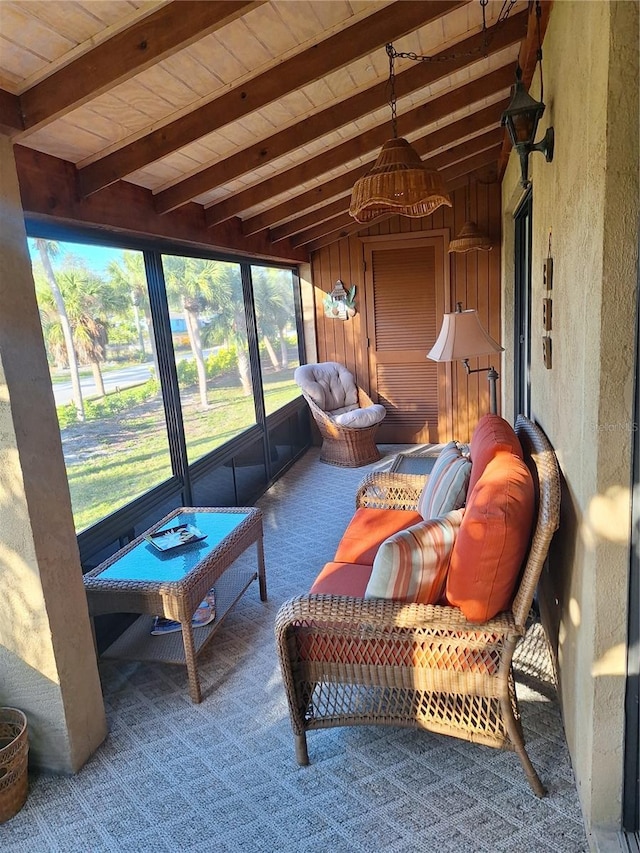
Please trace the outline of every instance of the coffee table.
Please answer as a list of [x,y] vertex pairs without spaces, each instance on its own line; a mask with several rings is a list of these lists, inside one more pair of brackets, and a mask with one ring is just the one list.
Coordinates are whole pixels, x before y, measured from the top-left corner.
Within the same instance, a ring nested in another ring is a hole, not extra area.
[[[213,637],[224,617],[254,580],[258,578],[261,601],[267,600],[263,542],[262,512],[256,507],[221,508],[209,507],[188,507],[175,510],[84,576],[90,615],[118,612],[149,614],[136,620],[102,655],[107,658],[156,661],[186,665],[191,699],[198,704],[202,698],[196,657]],[[182,524],[194,525],[206,537],[162,553],[146,538],[151,534]],[[207,626],[192,628],[191,618],[210,587],[215,587],[216,619]],[[161,636],[151,636],[154,615],[180,621],[182,631]],[[236,559],[253,543],[257,549],[257,571]]]
[[432,445],[417,451],[401,452],[397,454],[389,470],[390,473],[423,474],[428,474],[430,473],[443,445],[439,444],[437,445]]

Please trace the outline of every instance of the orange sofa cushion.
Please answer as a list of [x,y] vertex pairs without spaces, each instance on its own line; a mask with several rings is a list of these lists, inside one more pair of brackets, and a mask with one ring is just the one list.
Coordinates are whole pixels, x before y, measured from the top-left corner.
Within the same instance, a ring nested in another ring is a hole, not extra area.
[[531,536],[535,505],[534,488],[531,474],[524,461],[508,451],[500,451],[489,462],[468,500],[460,528],[452,551],[446,587],[446,598],[449,603],[460,608],[469,621],[483,622],[510,607],[515,587]]
[[372,570],[372,565],[367,565],[333,561],[327,563],[315,580],[310,590],[310,594],[344,595],[363,599]]
[[357,509],[346,529],[339,544],[334,558],[335,562],[365,564],[371,567],[379,547],[384,540],[395,533],[423,520],[421,515],[416,511],[409,510],[366,508]]
[[471,473],[467,493],[468,498],[488,463],[498,452],[509,451],[518,457],[523,458],[522,447],[512,427],[506,420],[495,414],[487,414],[480,419],[473,433],[470,445],[470,456],[472,463]]

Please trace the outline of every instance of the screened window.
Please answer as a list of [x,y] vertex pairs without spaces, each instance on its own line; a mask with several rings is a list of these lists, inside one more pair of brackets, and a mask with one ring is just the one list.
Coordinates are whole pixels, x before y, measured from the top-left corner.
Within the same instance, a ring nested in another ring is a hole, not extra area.
[[294,293],[294,279],[292,270],[253,265],[251,270],[264,396],[266,416],[271,414],[299,395],[300,391],[293,379],[294,370],[299,364],[299,356]]
[[256,423],[240,264],[172,255],[162,255],[162,259],[187,449],[188,462],[192,463]]
[[152,321],[142,252],[36,239],[29,241],[37,298],[59,424],[76,529],[81,531],[172,476],[165,417],[159,387]]

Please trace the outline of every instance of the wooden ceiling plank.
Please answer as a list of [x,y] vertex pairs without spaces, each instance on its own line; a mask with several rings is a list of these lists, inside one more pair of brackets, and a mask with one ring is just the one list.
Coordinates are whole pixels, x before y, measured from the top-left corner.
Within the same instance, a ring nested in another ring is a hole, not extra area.
[[[272,197],[315,178],[354,159],[380,147],[389,138],[389,126],[385,123],[297,165],[206,209],[206,218],[209,225],[214,225]],[[492,95],[508,86],[512,78],[512,67],[504,66],[482,77],[398,116],[398,136],[406,136],[475,102]]]
[[303,216],[297,217],[291,220],[278,228],[271,230],[269,234],[271,242],[276,242],[299,233],[312,226],[331,218],[349,207],[350,199],[350,195],[335,200]]
[[[286,227],[270,232],[271,243],[303,232],[302,236],[292,239],[292,244],[298,246],[311,241],[322,235],[322,225],[326,227],[327,233],[336,229],[330,220],[349,210],[350,196],[346,196],[321,208],[295,220]],[[439,171],[482,152],[489,148],[493,149],[501,143],[503,134],[501,128],[496,127],[480,135],[474,137],[444,151],[439,154],[424,161],[427,167]],[[428,144],[428,138],[424,138],[423,143]]]
[[206,3],[195,0],[174,0],[60,69],[23,93],[20,98],[26,131],[33,131],[83,104],[200,39],[262,4],[266,0],[218,0],[214,3]]
[[321,223],[314,228],[308,229],[301,234],[291,240],[293,246],[300,247],[319,238],[353,224],[353,219],[346,211]]
[[[275,223],[281,222],[292,217],[298,217],[300,213],[324,200],[332,198],[351,189],[357,179],[370,169],[374,161],[372,161],[318,186],[244,221],[242,231],[248,235],[261,231]],[[457,140],[465,136],[479,132],[492,125],[497,125],[500,116],[508,101],[504,100],[478,111],[467,117],[444,127],[424,137],[423,155],[444,146],[455,145]],[[295,227],[297,218],[284,225]],[[414,142],[414,147],[420,146],[421,140]]]
[[367,229],[373,224],[377,225],[378,223],[383,222],[391,218],[391,216],[382,216],[370,223],[363,224],[357,223],[352,220],[352,224],[344,227],[335,232],[325,235],[306,245],[309,256],[314,252],[321,248],[346,237],[358,234],[360,232]]
[[364,20],[342,30],[310,48],[290,58],[188,114],[167,124],[97,161],[86,166],[78,172],[80,192],[85,197],[162,157],[231,122],[235,121],[286,94],[331,72],[368,53],[389,41],[400,37],[462,5],[469,0],[434,0],[428,3],[412,0],[402,0],[375,12]]
[[[338,128],[346,125],[384,106],[388,101],[388,81],[384,80],[360,93],[317,113],[206,168],[156,195],[156,208],[159,213],[166,213],[202,194],[243,174],[252,171],[281,156]],[[485,42],[485,33],[477,34],[458,43],[435,55],[432,62],[417,63],[395,77],[395,94],[400,98],[427,86],[473,64],[481,58],[503,50],[522,39],[526,32],[527,12],[523,11],[511,18],[495,32],[489,31],[489,41],[486,52],[481,52]],[[457,58],[443,61],[453,53]]]
[[445,169],[441,173],[447,185],[462,176],[470,174],[483,167],[497,162],[498,157],[502,146],[500,144],[480,152],[470,157],[460,161]]

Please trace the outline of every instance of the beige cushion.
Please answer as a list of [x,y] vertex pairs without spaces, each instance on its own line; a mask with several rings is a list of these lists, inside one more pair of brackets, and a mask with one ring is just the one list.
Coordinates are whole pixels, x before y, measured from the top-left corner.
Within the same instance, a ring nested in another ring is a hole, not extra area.
[[374,560],[371,575],[365,593],[365,598],[383,598],[423,604],[435,604],[443,597],[451,553],[463,515],[464,510],[455,510],[440,518],[417,523],[388,537],[381,545]]
[[470,460],[462,453],[456,442],[452,441],[443,447],[426,482],[418,501],[417,508],[424,519],[436,518],[463,506],[466,500],[468,484],[470,478],[472,465]]
[[355,428],[361,428],[371,426],[383,420],[386,414],[385,408],[379,404],[375,404],[363,409],[357,408],[350,411],[338,415],[332,414],[336,422],[343,426]]
[[299,366],[294,373],[294,379],[303,392],[309,396],[318,407],[327,412],[338,410],[358,407],[358,390],[352,375],[343,365],[335,362],[325,362],[318,364],[310,364]]

